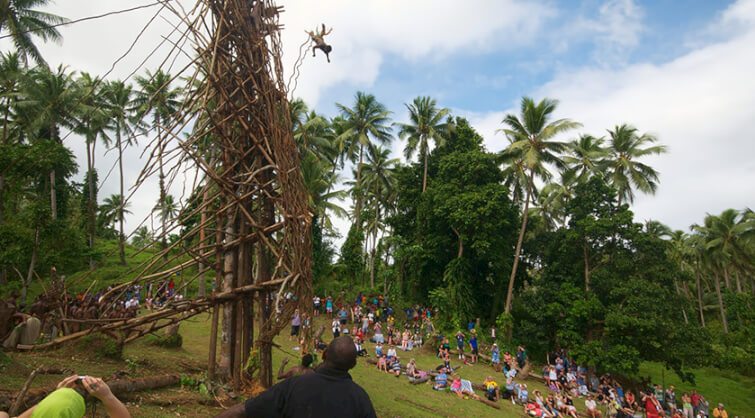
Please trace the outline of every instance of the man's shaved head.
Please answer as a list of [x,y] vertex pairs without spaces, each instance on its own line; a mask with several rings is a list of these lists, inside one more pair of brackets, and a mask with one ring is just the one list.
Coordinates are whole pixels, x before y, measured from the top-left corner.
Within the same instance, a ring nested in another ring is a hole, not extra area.
[[323,354],[323,359],[333,367],[344,371],[348,371],[356,365],[357,357],[357,353],[355,345],[351,337],[347,336],[340,336],[331,342]]

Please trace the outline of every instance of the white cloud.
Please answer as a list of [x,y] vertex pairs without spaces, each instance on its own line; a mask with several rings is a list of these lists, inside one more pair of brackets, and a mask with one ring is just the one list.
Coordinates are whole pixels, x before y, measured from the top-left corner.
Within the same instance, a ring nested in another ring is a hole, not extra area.
[[[298,56],[300,44],[306,40],[305,29],[311,29],[324,22],[335,30],[326,40],[334,46],[329,65],[321,54],[312,59],[309,50],[302,66],[296,94],[315,106],[325,89],[346,84],[356,89],[370,87],[378,76],[386,55],[398,56],[410,62],[422,59],[441,60],[453,53],[507,48],[532,41],[543,20],[553,15],[548,6],[520,0],[485,0],[464,4],[453,2],[440,3],[429,0],[406,2],[395,0],[371,2],[327,0],[316,2],[297,0],[283,3],[287,9],[280,18],[285,27],[282,35],[285,65],[290,69]],[[40,44],[40,50],[51,66],[66,64],[73,70],[102,75],[109,71],[113,63],[126,52],[147,23],[158,12],[159,6],[62,27],[63,42],[59,44]],[[161,65],[174,46],[163,38],[179,39],[174,27],[177,17],[164,9],[144,32],[129,54],[116,65],[109,78],[124,78],[133,73],[142,74],[146,68],[154,69]],[[45,10],[72,19],[135,7],[132,0],[78,1],[60,1],[51,5]],[[147,218],[158,196],[156,179],[147,179],[130,199],[133,216],[127,217],[127,230],[131,231]],[[146,160],[141,155],[146,139],[140,147],[127,150],[124,157],[126,188],[132,187]],[[83,176],[86,166],[84,140],[72,134],[66,141],[77,157],[80,166],[79,181]],[[114,152],[97,158],[97,167],[102,180],[117,159]],[[99,195],[100,199],[118,192],[117,171],[103,184]],[[165,65],[175,73],[189,61],[174,50]],[[186,10],[191,10],[195,2],[191,0],[179,0]],[[170,190],[178,197],[183,193],[182,188],[177,185]],[[0,47],[7,50],[9,42],[0,40]],[[506,39],[506,44],[498,44],[499,39]]]
[[595,15],[566,16],[567,23],[564,28],[557,32],[554,44],[556,51],[565,52],[575,43],[590,42],[594,44],[592,57],[599,65],[615,65],[625,62],[629,53],[640,43],[641,34],[645,29],[643,22],[644,13],[641,7],[633,0],[606,0],[598,9]]
[[[755,1],[736,3],[723,14],[725,20],[749,24],[748,28],[732,38],[703,47],[660,65],[636,64],[621,69],[587,68],[562,73],[531,94],[536,98],[549,97],[561,100],[556,117],[568,117],[584,123],[582,131],[604,136],[607,129],[626,122],[657,135],[661,142],[669,147],[669,153],[648,159],[661,173],[660,188],[655,196],[638,196],[634,208],[638,219],[658,219],[678,229],[685,229],[692,223],[701,222],[705,213],[718,213],[728,207],[741,208],[752,205],[755,194],[755,142],[750,134],[755,98],[755,79],[751,76],[755,63],[755,54],[748,53],[755,44]],[[505,140],[500,136],[489,136],[499,125],[504,112],[471,115],[470,120],[485,136],[489,149],[499,150]]]
[[455,53],[488,51],[494,49],[507,49],[529,43],[536,37],[543,22],[555,13],[548,5],[516,0],[461,2],[421,0],[416,1],[386,0],[373,2],[328,0],[313,2],[303,1],[286,3],[286,11],[281,18],[286,27],[283,36],[287,64],[291,65],[298,55],[298,50],[289,46],[297,46],[306,40],[305,29],[311,29],[323,22],[334,30],[326,40],[333,46],[330,65],[320,55],[317,59],[307,56],[302,67],[302,74],[296,94],[312,104],[317,104],[321,91],[330,87],[345,83],[358,88],[370,87],[376,79],[384,56],[388,55],[401,57],[410,63],[419,60],[439,61]]

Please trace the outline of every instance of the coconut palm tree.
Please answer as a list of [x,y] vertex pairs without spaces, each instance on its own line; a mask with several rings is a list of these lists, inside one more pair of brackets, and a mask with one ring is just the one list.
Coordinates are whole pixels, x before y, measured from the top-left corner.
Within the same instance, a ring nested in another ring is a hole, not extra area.
[[128,208],[130,207],[130,203],[124,200],[122,195],[114,194],[104,199],[104,200],[99,209],[105,225],[111,225],[115,228],[115,224],[120,222],[122,224],[126,214],[131,214],[131,212]]
[[424,169],[423,169],[422,192],[425,193],[427,182],[428,162],[430,139],[435,142],[436,147],[442,145],[447,140],[449,128],[453,125],[448,123],[446,117],[450,111],[446,108],[437,109],[436,100],[426,96],[416,97],[411,105],[405,104],[409,111],[410,123],[406,124],[402,123],[395,124],[399,129],[399,138],[408,140],[404,150],[406,159],[410,160],[415,153],[419,152],[420,157],[423,161]]
[[138,248],[144,248],[152,244],[154,240],[154,238],[148,227],[142,226],[135,231],[133,236],[131,240],[133,245]]
[[[712,270],[724,333],[728,333],[728,323],[720,283],[720,277],[723,276],[727,289],[732,290],[730,277],[735,260],[748,256],[749,251],[747,238],[755,228],[755,223],[735,209],[726,209],[718,216],[708,214],[705,218],[703,225],[693,225],[692,228],[700,237],[702,245],[702,258]],[[741,283],[736,291],[741,291]]]
[[665,153],[668,149],[663,145],[650,145],[657,142],[657,138],[649,134],[639,134],[636,128],[625,123],[608,131],[610,138],[608,148],[609,154],[607,164],[607,177],[618,193],[618,206],[625,202],[632,203],[635,197],[633,189],[637,189],[643,193],[654,194],[658,185],[658,172],[650,166],[637,161],[643,157]]
[[301,164],[301,168],[305,186],[309,195],[309,203],[315,216],[319,219],[324,228],[333,233],[334,229],[330,213],[340,218],[345,218],[349,215],[341,206],[334,202],[336,200],[343,200],[346,196],[346,192],[342,190],[333,190],[334,184],[338,183],[338,174],[331,171],[330,166],[327,162],[320,160],[312,154],[306,154],[302,157]]
[[[167,206],[165,200],[167,196],[163,163],[163,154],[169,138],[163,136],[164,130],[181,106],[182,89],[171,87],[172,76],[158,69],[153,75],[149,70],[144,76],[137,77],[136,81],[139,89],[134,99],[134,107],[137,111],[140,119],[151,117],[152,128],[157,134],[157,158],[159,174],[158,180],[159,184],[160,202],[159,207]],[[162,232],[161,243],[163,251],[167,248],[166,225],[167,218],[162,217]],[[162,255],[167,261],[167,252]]]
[[510,144],[503,152],[504,160],[519,161],[524,171],[527,175],[522,222],[515,252],[515,256],[509,281],[504,311],[506,315],[510,313],[513,298],[514,280],[517,272],[523,239],[526,230],[529,205],[534,185],[535,176],[545,179],[551,177],[545,164],[552,164],[560,167],[564,165],[559,155],[566,149],[566,143],[554,141],[554,137],[560,134],[576,128],[582,125],[567,119],[550,120],[559,102],[546,98],[537,103],[529,97],[524,97],[521,102],[520,117],[507,113],[502,122],[506,127],[501,130],[509,140]]
[[[102,80],[87,73],[82,73],[76,82],[81,92],[77,117],[78,121],[74,131],[84,136],[87,150],[87,169],[86,178],[88,190],[87,209],[87,226],[89,246],[93,252],[96,231],[97,186],[95,183],[96,169],[95,165],[97,140],[101,138],[107,147],[110,141],[106,133],[107,126],[109,122],[109,116],[105,107],[106,103],[103,99],[102,88],[103,84]],[[94,268],[94,258],[90,256],[90,268]]]
[[[140,121],[134,119],[133,104],[134,91],[131,86],[119,80],[107,82],[105,85],[102,92],[108,115],[110,119],[107,128],[114,134],[115,140],[114,146],[118,153],[120,196],[125,196],[123,166],[123,152],[124,148],[137,144],[136,137],[137,128],[140,128]],[[121,264],[126,265],[125,250],[124,220],[121,217],[119,228],[119,253]]]
[[[67,128],[72,129],[78,125],[76,115],[80,114],[80,97],[79,90],[73,80],[73,74],[67,72],[66,67],[61,65],[54,72],[45,67],[38,67],[31,71],[29,77],[24,79],[22,88],[25,99],[18,103],[19,109],[29,118],[27,125],[35,132],[28,132],[33,135],[41,135],[45,138],[61,144],[60,128]],[[56,220],[58,214],[56,184],[56,171],[53,167],[49,173],[50,179],[50,203],[52,220]]]
[[576,176],[579,181],[583,181],[590,176],[596,174],[602,174],[605,169],[608,152],[604,145],[604,138],[597,138],[591,135],[580,135],[579,138],[568,143],[567,154],[563,156],[563,160],[570,175]]
[[363,167],[364,175],[364,187],[366,194],[367,200],[372,203],[371,211],[374,213],[374,217],[369,224],[367,232],[372,234],[372,242],[370,252],[370,284],[374,289],[375,269],[375,252],[377,245],[377,236],[379,231],[382,227],[381,208],[385,206],[394,194],[396,187],[396,181],[394,176],[395,166],[399,163],[399,159],[390,159],[390,150],[373,144],[368,149],[367,156],[367,160]]
[[16,48],[17,52],[24,62],[28,62],[28,58],[45,67],[46,63],[38,49],[32,40],[32,36],[37,36],[46,42],[51,41],[59,42],[62,36],[54,26],[67,22],[67,19],[50,13],[38,11],[33,8],[47,5],[51,0],[2,0],[0,4],[0,34],[6,31]]
[[[26,74],[16,53],[10,52],[0,54],[0,111],[3,117],[2,128],[2,133],[0,136],[0,146],[9,145],[12,130],[16,127],[12,124],[13,112],[19,97],[21,81]],[[0,226],[4,221],[4,201],[5,179],[4,170],[0,170]],[[4,269],[0,273],[0,283],[3,283],[5,278]]]
[[371,144],[373,139],[382,144],[388,144],[392,139],[390,131],[390,112],[373,95],[362,92],[357,92],[355,97],[354,106],[350,108],[341,104],[336,104],[343,119],[343,132],[340,136],[343,143],[344,153],[349,156],[354,156],[358,154],[358,159],[353,192],[355,196],[355,225],[361,229],[362,191],[362,170],[365,148]]

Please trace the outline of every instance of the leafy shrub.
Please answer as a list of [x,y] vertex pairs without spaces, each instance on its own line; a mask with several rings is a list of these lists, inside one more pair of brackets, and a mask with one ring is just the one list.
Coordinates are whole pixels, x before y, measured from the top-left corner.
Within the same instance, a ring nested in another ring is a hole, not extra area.
[[147,340],[148,344],[165,348],[181,348],[183,341],[182,337],[180,333],[173,334],[175,335],[162,336],[150,335]]
[[116,360],[120,360],[122,357],[122,345],[117,344],[117,342],[110,338],[100,334],[93,334],[82,338],[78,341],[77,346],[78,349],[83,352],[93,353],[97,358],[106,358]]

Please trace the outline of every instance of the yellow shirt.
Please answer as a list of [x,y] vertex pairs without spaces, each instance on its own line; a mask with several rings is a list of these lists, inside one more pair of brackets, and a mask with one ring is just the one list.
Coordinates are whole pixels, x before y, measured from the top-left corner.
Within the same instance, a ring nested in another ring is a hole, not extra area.
[[713,417],[716,418],[728,418],[728,414],[726,410],[725,409],[721,410],[717,407],[713,410]]

